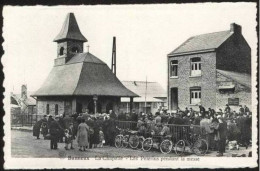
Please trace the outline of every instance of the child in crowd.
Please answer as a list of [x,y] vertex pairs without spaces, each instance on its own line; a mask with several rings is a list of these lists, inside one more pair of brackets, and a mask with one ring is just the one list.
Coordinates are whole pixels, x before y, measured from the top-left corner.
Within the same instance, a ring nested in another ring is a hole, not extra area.
[[73,132],[73,123],[70,123],[70,125],[68,129],[65,129],[65,149],[68,150],[69,150],[68,146],[69,146],[70,143],[71,145],[70,149],[74,149],[73,146],[74,135]]
[[102,149],[104,142],[105,144],[104,135],[104,134],[102,130],[102,127],[100,127],[99,132],[99,142],[98,147],[101,147]]

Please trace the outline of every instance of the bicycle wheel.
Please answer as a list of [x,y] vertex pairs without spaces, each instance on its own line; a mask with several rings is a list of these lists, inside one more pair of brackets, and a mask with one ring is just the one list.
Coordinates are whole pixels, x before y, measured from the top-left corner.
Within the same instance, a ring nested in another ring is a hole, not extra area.
[[167,139],[165,139],[165,141],[164,139],[160,145],[160,151],[165,154],[167,154],[171,152],[173,145],[172,141]]
[[140,149],[142,149],[143,141],[146,139],[142,136],[140,137],[139,138],[139,143],[137,148]]
[[117,135],[115,138],[115,146],[116,148],[120,148],[122,145],[122,135]]
[[122,141],[122,147],[126,148],[127,147],[129,143],[128,142],[128,136],[123,136]]
[[202,139],[198,139],[194,144],[192,150],[196,155],[201,156],[205,155],[207,153],[208,149],[208,144],[206,140]]
[[175,148],[175,153],[180,156],[183,155],[183,154],[185,150],[185,141],[184,140],[180,140],[176,143]]
[[134,149],[136,149],[138,147],[139,141],[139,137],[136,135],[131,135],[129,138],[129,146]]
[[153,142],[152,138],[148,138],[144,140],[142,146],[143,151],[148,151],[152,148],[153,144]]

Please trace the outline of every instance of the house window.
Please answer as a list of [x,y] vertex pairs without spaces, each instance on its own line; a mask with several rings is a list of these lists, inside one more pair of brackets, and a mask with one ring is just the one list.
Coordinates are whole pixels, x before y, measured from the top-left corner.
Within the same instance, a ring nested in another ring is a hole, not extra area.
[[196,58],[192,58],[191,61],[191,76],[201,76],[201,58],[197,57]]
[[201,89],[199,88],[194,88],[196,89],[191,89],[190,92],[190,100],[191,104],[195,105],[200,104],[201,104]]
[[48,116],[49,112],[49,104],[47,104],[46,107],[46,113]]
[[64,48],[62,46],[60,49],[59,55],[62,56],[64,53]]
[[55,104],[55,115],[58,115],[58,104]]
[[176,60],[172,60],[170,64],[170,77],[177,77],[178,75],[178,61]]

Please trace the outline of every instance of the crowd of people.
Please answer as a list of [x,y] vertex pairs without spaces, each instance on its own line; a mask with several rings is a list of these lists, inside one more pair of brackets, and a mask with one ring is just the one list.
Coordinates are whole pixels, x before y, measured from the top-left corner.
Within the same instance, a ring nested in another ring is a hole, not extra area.
[[75,113],[69,116],[61,115],[57,115],[53,117],[52,115],[44,115],[43,119],[39,120],[33,127],[33,135],[40,139],[40,133],[42,133],[44,139],[50,139],[50,148],[54,150],[58,148],[58,143],[65,143],[65,150],[74,149],[73,143],[76,141],[80,151],[86,151],[87,148],[92,148],[103,147],[103,144],[113,146],[115,137],[118,131],[115,123],[116,115],[111,109],[108,114],[89,115],[88,112],[80,113]]
[[205,130],[206,138],[208,142],[210,150],[218,150],[218,156],[223,156],[227,143],[236,141],[238,146],[244,146],[247,148],[251,140],[251,136],[252,114],[247,106],[240,106],[239,111],[231,110],[230,106],[227,104],[224,110],[220,109],[217,112],[209,107],[207,111],[203,106],[199,105],[199,111],[194,111],[192,108],[183,110],[178,109],[177,112],[171,114],[164,111],[156,112],[154,116],[152,113],[146,114],[143,112],[138,113],[132,112],[132,114],[122,113],[117,115],[111,109],[108,114],[103,114],[91,115],[87,112],[83,113],[75,113],[70,116],[66,116],[62,115],[53,117],[51,116],[46,116],[35,124],[33,134],[35,136],[39,139],[40,129],[45,139],[51,139],[51,149],[57,149],[57,142],[63,142],[65,138],[65,149],[68,150],[70,144],[70,149],[73,149],[73,142],[76,140],[80,151],[84,151],[88,148],[102,147],[103,144],[113,146],[115,137],[118,133],[117,124],[116,120],[123,121],[132,121],[131,129],[138,130],[139,134],[145,136],[153,134],[167,135],[170,134],[169,124],[178,125],[198,125]]

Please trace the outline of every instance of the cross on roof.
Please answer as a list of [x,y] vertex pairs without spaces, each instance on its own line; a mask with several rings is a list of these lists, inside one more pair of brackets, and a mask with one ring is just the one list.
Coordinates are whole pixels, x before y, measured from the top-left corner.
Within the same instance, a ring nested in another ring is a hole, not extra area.
[[87,45],[87,52],[89,52],[89,47],[91,46]]

